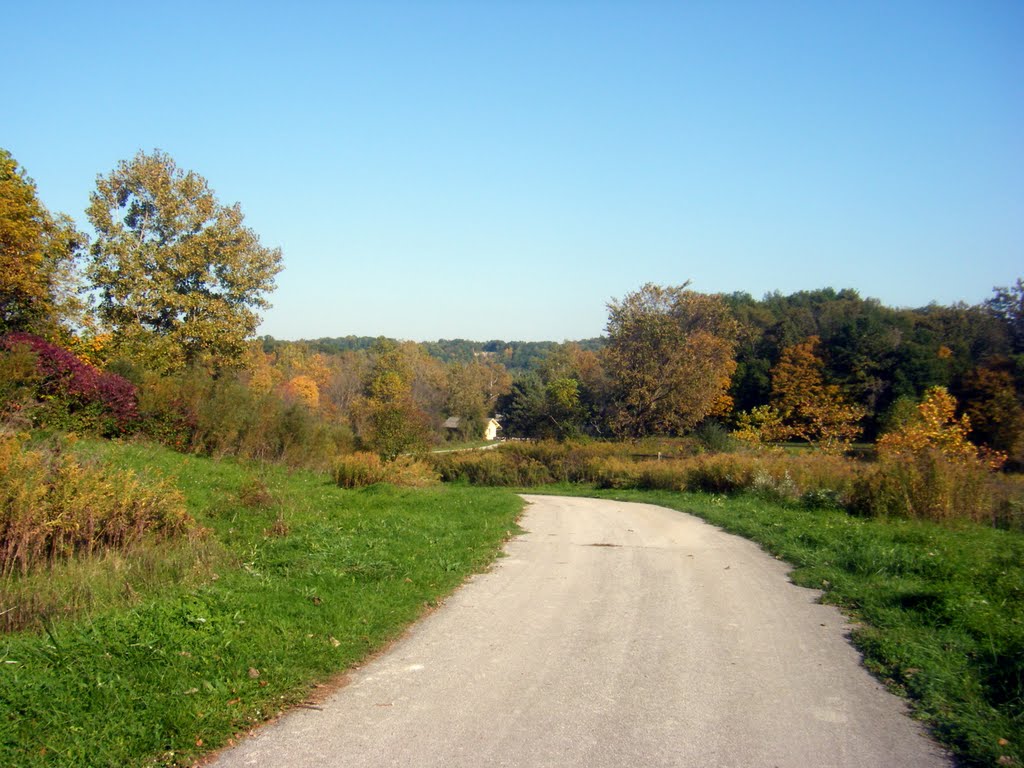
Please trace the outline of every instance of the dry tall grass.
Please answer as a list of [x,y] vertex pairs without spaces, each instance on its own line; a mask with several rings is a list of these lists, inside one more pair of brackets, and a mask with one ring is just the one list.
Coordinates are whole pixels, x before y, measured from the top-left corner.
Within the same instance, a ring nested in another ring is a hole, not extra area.
[[1024,478],[993,473],[981,463],[954,462],[928,452],[891,458],[872,463],[814,451],[792,456],[780,450],[746,450],[729,453],[703,453],[695,455],[666,451],[667,458],[658,459],[631,443],[558,443],[546,441],[535,443],[513,443],[496,451],[452,453],[431,458],[444,480],[483,485],[527,486],[555,482],[588,483],[599,487],[702,492],[718,494],[750,493],[770,500],[807,506],[844,508],[857,514],[925,519],[941,522],[969,520],[1014,528],[1024,527]]
[[195,525],[187,513],[182,495],[167,482],[141,479],[133,472],[81,461],[57,443],[47,447],[28,448],[25,437],[0,432],[0,575],[24,574],[35,568],[81,553],[88,555],[103,550],[128,548],[147,536],[178,537]]
[[440,475],[430,464],[410,456],[400,456],[389,462],[383,461],[377,454],[365,452],[358,452],[338,458],[333,468],[333,479],[342,488],[355,489],[383,482],[404,487],[427,487],[438,484],[441,479]]

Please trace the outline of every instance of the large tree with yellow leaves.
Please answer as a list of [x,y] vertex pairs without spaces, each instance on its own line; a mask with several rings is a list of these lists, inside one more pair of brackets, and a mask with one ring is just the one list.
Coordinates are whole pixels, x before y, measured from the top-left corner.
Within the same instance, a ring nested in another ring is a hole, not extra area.
[[169,155],[158,150],[150,154],[139,152],[131,161],[123,161],[106,177],[100,176],[86,213],[96,232],[88,274],[99,295],[99,314],[110,326],[120,349],[159,370],[172,370],[196,363],[220,366],[236,362],[245,351],[245,340],[253,335],[260,320],[254,309],[268,306],[265,296],[274,286],[274,276],[281,270],[281,250],[264,247],[255,233],[245,225],[240,205],[227,206],[219,203],[203,176],[179,169]]

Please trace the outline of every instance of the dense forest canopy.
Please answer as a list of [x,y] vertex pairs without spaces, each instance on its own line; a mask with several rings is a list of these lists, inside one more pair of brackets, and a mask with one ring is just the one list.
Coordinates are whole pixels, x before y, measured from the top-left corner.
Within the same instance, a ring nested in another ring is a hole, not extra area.
[[[1024,291],[1019,280],[1013,286],[994,289],[992,300],[980,305],[930,305],[918,308],[890,308],[851,289],[826,288],[784,295],[773,291],[759,299],[743,292],[718,297],[738,324],[734,371],[729,382],[730,408],[714,415],[727,425],[735,425],[740,414],[773,402],[773,376],[786,352],[814,338],[822,381],[858,412],[859,439],[873,440],[931,387],[945,386],[971,418],[975,440],[1012,453],[1024,430],[1024,335],[1020,332]],[[614,394],[607,372],[608,336],[568,342],[439,340],[415,345],[428,359],[446,365],[485,361],[502,366],[511,374],[511,390],[498,402],[509,432],[523,436],[609,435]],[[368,354],[380,339],[354,336],[293,342],[262,337],[263,350],[269,353],[292,347],[323,355]],[[664,362],[664,351],[653,358]]]

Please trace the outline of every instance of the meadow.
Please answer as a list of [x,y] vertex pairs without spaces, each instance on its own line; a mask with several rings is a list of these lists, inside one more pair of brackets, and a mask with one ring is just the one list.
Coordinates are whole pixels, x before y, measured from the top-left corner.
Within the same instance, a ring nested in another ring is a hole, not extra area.
[[[516,528],[520,490],[646,501],[693,514],[749,539],[794,566],[794,582],[823,590],[823,600],[839,605],[852,621],[851,637],[872,672],[911,703],[915,715],[968,766],[1020,762],[1024,740],[1024,535],[1019,522],[1020,482],[1001,474],[962,478],[976,496],[972,515],[948,516],[949,504],[929,496],[933,517],[895,514],[871,506],[880,465],[802,450],[714,452],[694,438],[624,442],[512,443],[487,451],[432,454],[383,462],[374,454],[348,454],[328,474],[229,458],[185,455],[151,443],[38,436],[20,446],[22,463],[3,475],[8,486],[22,474],[50,486],[49,524],[33,564],[8,555],[0,589],[5,634],[0,649],[0,760],[4,765],[186,765],[261,721],[303,701],[350,666],[388,642],[473,572],[485,567]],[[79,529],[67,510],[113,508],[118,527],[97,518],[91,527],[108,536],[88,545],[53,531]],[[955,502],[964,492],[952,481],[943,487]]]
[[23,574],[16,569],[0,580],[0,604],[20,617],[21,628],[0,637],[0,764],[11,766],[183,766],[285,708],[300,703],[347,668],[401,634],[404,627],[442,600],[469,574],[487,566],[512,531],[522,502],[508,491],[450,486],[410,489],[378,484],[358,491],[339,488],[326,475],[262,465],[182,455],[154,445],[85,440],[72,449],[82,463],[105,462],[149,480],[158,476],[175,485],[191,523],[189,533],[174,539],[146,536],[124,548],[73,556]]

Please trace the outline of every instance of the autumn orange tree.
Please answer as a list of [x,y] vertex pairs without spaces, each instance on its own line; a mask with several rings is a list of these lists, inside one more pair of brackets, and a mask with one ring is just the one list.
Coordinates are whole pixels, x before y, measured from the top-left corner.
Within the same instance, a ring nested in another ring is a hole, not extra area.
[[613,405],[612,428],[619,435],[678,434],[692,428],[706,417],[730,409],[727,392],[735,366],[737,323],[721,297],[687,290],[687,283],[679,286],[645,285],[639,290],[609,304],[608,341],[605,360],[611,385]]
[[284,377],[282,373],[275,365],[275,356],[264,351],[262,345],[259,341],[252,341],[247,344],[241,360],[241,366],[244,384],[258,396],[265,396],[278,386]]
[[858,423],[867,413],[862,407],[849,402],[838,385],[827,383],[824,377],[824,362],[815,352],[821,340],[816,336],[811,336],[803,342],[785,348],[771,373],[772,389],[772,401],[788,433],[788,437],[806,440],[829,452],[842,452],[862,433]]
[[291,378],[285,385],[283,394],[287,400],[300,403],[313,410],[319,409],[320,403],[320,389],[315,379],[308,375],[300,374]]

